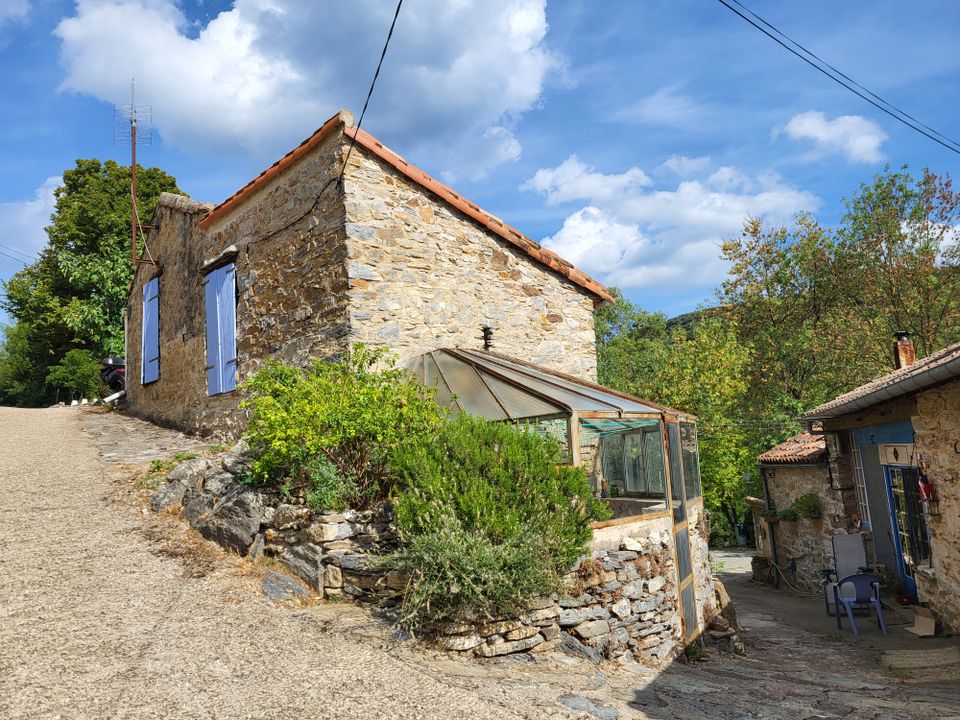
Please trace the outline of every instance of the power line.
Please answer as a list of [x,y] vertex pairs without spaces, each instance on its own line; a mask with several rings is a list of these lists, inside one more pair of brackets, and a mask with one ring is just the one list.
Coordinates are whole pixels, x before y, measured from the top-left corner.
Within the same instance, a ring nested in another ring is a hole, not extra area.
[[11,260],[21,263],[26,268],[29,264],[27,262],[11,254],[7,253],[0,249],[0,256],[5,257]]
[[802,51],[798,51],[733,6],[726,0],[717,0],[723,5],[739,17],[809,65],[891,117],[953,152],[960,155],[960,143],[931,128],[864,87],[795,41],[771,24],[736,0],[730,0]]
[[0,247],[8,251],[25,257],[30,260],[34,260],[39,259],[38,255],[31,253],[27,253],[12,247],[8,246],[4,244],[0,243]]
[[369,89],[354,133],[342,168],[338,180],[338,184],[342,183],[344,174],[355,144],[357,134],[360,130],[366,110],[373,93],[397,21],[403,0],[398,0],[396,8],[378,64]]

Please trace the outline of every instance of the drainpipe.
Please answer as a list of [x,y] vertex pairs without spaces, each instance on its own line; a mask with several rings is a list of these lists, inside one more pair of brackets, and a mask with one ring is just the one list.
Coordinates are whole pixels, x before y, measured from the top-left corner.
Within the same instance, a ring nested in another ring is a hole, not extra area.
[[[776,539],[776,523],[766,523],[769,530],[771,557],[771,561],[774,578],[774,588],[779,589],[781,580],[779,568],[779,564]],[[764,498],[767,512],[774,509],[771,502],[767,474],[761,466],[761,476],[763,480],[763,484]]]

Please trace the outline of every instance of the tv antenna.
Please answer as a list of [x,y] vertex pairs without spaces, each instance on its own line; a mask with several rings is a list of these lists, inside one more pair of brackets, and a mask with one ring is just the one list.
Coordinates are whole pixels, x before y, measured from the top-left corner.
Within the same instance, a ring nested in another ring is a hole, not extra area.
[[[114,106],[114,141],[116,145],[131,145],[131,260],[132,264],[156,264],[152,258],[143,259],[138,256],[137,243],[138,230],[142,234],[143,225],[139,221],[136,191],[137,170],[136,153],[138,143],[152,145],[152,106],[137,105],[135,97],[135,79],[131,79],[131,103],[127,106]],[[144,247],[149,258],[149,251],[144,238]]]

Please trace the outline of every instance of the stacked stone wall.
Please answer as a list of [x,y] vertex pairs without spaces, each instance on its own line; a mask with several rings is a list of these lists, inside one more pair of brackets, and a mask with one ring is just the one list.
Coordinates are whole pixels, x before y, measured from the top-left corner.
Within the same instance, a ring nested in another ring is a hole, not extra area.
[[854,519],[849,513],[849,497],[852,491],[833,486],[827,463],[815,465],[772,465],[764,468],[771,502],[774,509],[780,511],[790,508],[796,499],[809,493],[816,495],[819,501],[821,514],[819,518],[799,517],[795,520],[781,520],[773,522],[763,519],[755,524],[764,535],[758,542],[758,550],[771,562],[771,536],[775,536],[778,564],[787,582],[798,589],[820,593],[822,584],[821,568],[833,566],[832,536],[854,530],[853,524]]
[[347,224],[346,230],[349,253],[351,340],[388,347],[405,360],[439,347],[482,348],[482,327],[493,329],[493,350],[592,381],[597,377],[592,294],[536,262],[523,252],[444,203],[358,146],[345,180]]
[[929,603],[935,613],[948,629],[960,633],[960,444],[960,381],[954,381],[918,395],[916,415],[913,419],[916,452],[927,465],[927,473],[938,494],[939,502],[929,507],[933,511],[927,518],[931,535],[932,570],[923,566],[917,570],[916,577],[920,599]]
[[[612,659],[660,664],[682,652],[683,644],[670,519],[660,517],[636,523],[631,536],[620,539],[617,548],[592,550],[563,579],[563,593],[534,599],[525,613],[473,622],[447,623],[428,628],[441,648],[485,657],[558,648],[597,662]],[[238,483],[236,477],[245,473],[249,463],[242,444],[224,455],[187,460],[170,473],[164,486],[152,496],[154,511],[176,512],[207,538],[254,560],[266,555],[281,563],[322,597],[346,597],[387,607],[397,604],[407,578],[380,569],[373,559],[398,547],[389,504],[367,511],[315,511],[306,506],[302,498],[288,498]],[[700,520],[691,519],[696,536],[691,536],[698,603],[698,619],[702,627],[717,616],[714,589]]]

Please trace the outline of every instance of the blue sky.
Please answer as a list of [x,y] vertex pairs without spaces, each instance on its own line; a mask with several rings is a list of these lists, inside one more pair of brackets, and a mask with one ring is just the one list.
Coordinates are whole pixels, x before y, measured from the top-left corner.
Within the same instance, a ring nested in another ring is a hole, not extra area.
[[[406,0],[365,127],[390,147],[608,284],[617,285],[644,307],[677,315],[710,300],[725,272],[718,244],[738,231],[747,213],[784,223],[804,209],[833,224],[842,212],[842,200],[889,163],[957,174],[960,157],[897,123],[787,53],[714,0],[589,1],[517,0]],[[126,161],[129,149],[112,143],[112,105],[128,103],[130,77],[137,77],[138,102],[153,106],[155,138],[138,159],[176,175],[181,188],[197,199],[219,202],[345,106],[359,113],[393,10],[392,0],[325,3],[308,0],[0,0],[0,245],[30,254],[41,248],[58,176],[80,156]],[[944,1],[856,3],[744,1],[747,6],[878,94],[950,137],[959,137],[957,99],[960,58],[955,51],[960,4]],[[0,254],[0,279],[21,266]]]

